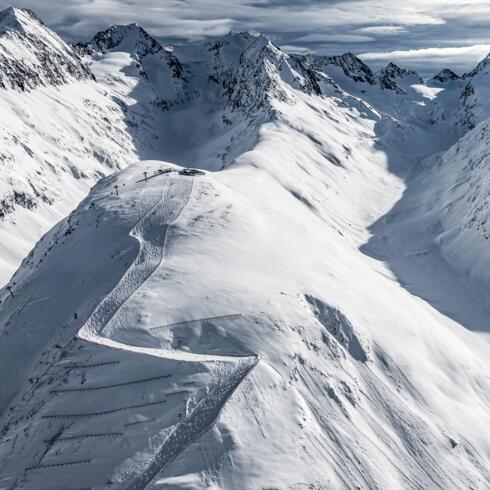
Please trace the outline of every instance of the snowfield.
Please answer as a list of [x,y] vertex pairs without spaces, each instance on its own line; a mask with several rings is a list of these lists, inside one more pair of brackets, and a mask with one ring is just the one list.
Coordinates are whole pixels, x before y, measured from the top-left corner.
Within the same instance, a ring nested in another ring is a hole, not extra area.
[[[490,485],[490,292],[488,122],[482,111],[484,68],[459,79],[445,71],[429,82],[392,64],[377,75],[353,55],[323,58],[287,55],[263,37],[234,33],[218,40],[165,49],[136,25],[113,27],[72,51],[96,78],[26,91],[4,90],[0,95],[10,113],[2,131],[9,157],[2,163],[1,195],[22,191],[35,197],[35,206],[8,205],[0,223],[2,271],[6,280],[22,254],[48,227],[80,202],[76,208],[41,238],[0,293],[0,489],[8,489],[332,489],[487,489]],[[58,188],[49,203],[34,191],[45,181],[45,195]],[[182,167],[201,169],[204,174],[183,175]],[[57,126],[63,131],[63,143],[53,135]],[[52,151],[52,166],[42,163]]]

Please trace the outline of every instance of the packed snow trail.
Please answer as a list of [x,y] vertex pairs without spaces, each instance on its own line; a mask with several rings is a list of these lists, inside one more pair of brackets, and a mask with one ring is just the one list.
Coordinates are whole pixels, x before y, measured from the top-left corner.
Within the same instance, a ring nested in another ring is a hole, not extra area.
[[175,208],[175,212],[172,217],[172,209],[164,202],[170,190],[169,177],[165,179],[162,193],[156,204],[145,213],[131,232],[131,235],[139,241],[139,252],[135,261],[125,274],[119,283],[101,302],[77,335],[81,339],[90,340],[97,338],[104,328],[113,321],[120,308],[156,269],[161,263],[169,224],[177,219],[185,204],[192,190],[192,183],[182,182],[173,185],[182,188],[177,190],[174,196],[168,196],[171,200],[175,196],[184,199],[183,204]]
[[[165,175],[157,185],[157,193],[153,184],[145,193],[151,204],[130,232],[139,242],[139,253],[117,284],[100,302],[77,334],[63,349],[63,353],[53,365],[49,367],[28,399],[35,408],[22,419],[27,420],[26,441],[13,440],[11,450],[0,464],[1,473],[9,475],[10,466],[22,459],[23,474],[6,478],[7,488],[68,488],[104,488],[108,485],[130,489],[144,489],[160,471],[213,425],[228,399],[258,361],[256,356],[240,357],[198,354],[170,349],[150,348],[111,339],[132,328],[136,321],[137,307],[132,307],[132,299],[142,285],[160,266],[165,255],[169,229],[178,219],[189,199],[193,188],[193,177]],[[232,321],[240,314],[215,316],[215,321]],[[191,319],[192,323],[211,319]],[[132,336],[122,335],[128,341]],[[31,441],[27,436],[32,430]]]
[[[63,92],[70,101],[64,117],[55,109],[52,127],[43,126],[50,91],[24,93],[12,107],[6,148],[11,152],[14,182],[4,187],[33,196],[28,181],[38,182],[41,169],[52,192],[61,187],[78,199],[101,174],[150,152],[156,158],[223,171],[195,181],[175,176],[142,178],[144,171],[161,169],[161,163],[142,162],[99,183],[82,205],[43,239],[16,274],[11,293],[2,291],[0,358],[8,373],[0,387],[0,410],[7,424],[0,438],[0,487],[79,490],[83,488],[149,488],[316,488],[488,488],[490,449],[481,427],[490,426],[488,344],[434,309],[408,281],[421,285],[420,274],[392,274],[390,254],[407,252],[412,258],[395,258],[404,268],[431,257],[423,254],[429,247],[417,239],[439,221],[437,214],[409,229],[416,240],[405,240],[409,221],[422,213],[417,191],[412,211],[396,218],[405,234],[391,239],[400,229],[380,227],[380,237],[386,236],[386,255],[373,243],[378,261],[358,251],[370,239],[371,224],[386,215],[408,186],[407,176],[420,157],[444,150],[445,133],[459,137],[460,120],[446,119],[445,106],[464,111],[486,106],[471,98],[461,107],[462,86],[439,108],[421,99],[420,92],[437,94],[429,84],[416,91],[409,81],[383,75],[383,86],[369,67],[352,55],[330,58],[289,56],[264,38],[234,33],[219,40],[177,47],[161,59],[140,57],[141,51],[159,45],[137,27],[109,29],[102,37],[109,43],[90,60],[99,88],[93,94],[77,85]],[[441,220],[443,232],[463,226],[468,196],[478,197],[459,184],[466,172],[448,172],[447,164],[460,158],[452,152],[426,190],[434,197],[426,207],[434,211],[450,202],[436,188],[461,193],[462,205],[452,221]],[[38,197],[54,197],[51,191],[24,202],[40,203],[29,219],[21,205],[11,236],[34,229],[50,208]],[[166,82],[152,86],[154,73],[168,73],[169,62],[187,76],[170,78],[177,104],[162,111],[157,101]],[[467,247],[477,237],[459,242],[464,261],[473,267],[488,256],[487,242],[470,254]],[[59,122],[68,123],[68,148],[59,154]],[[473,155],[468,163],[470,188],[485,180],[475,172]],[[229,396],[255,363],[254,351],[264,359],[229,400]],[[52,160],[76,165],[45,167],[44,147]],[[54,205],[57,215],[75,204],[71,199]],[[180,219],[190,182],[196,188]],[[486,154],[480,135],[469,146]],[[50,144],[30,136],[37,126]],[[440,280],[428,287],[447,297]],[[225,407],[219,423],[200,437]],[[114,199],[114,184],[119,185],[120,199]],[[19,176],[17,162],[29,171]],[[453,308],[462,308],[456,294]]]

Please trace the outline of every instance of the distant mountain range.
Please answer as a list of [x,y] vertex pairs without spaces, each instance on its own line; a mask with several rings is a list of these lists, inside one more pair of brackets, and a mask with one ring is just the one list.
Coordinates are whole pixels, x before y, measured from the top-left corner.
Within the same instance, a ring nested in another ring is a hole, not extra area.
[[392,62],[377,73],[352,53],[335,56],[298,55],[285,52],[264,36],[244,32],[180,46],[164,46],[137,24],[111,26],[88,42],[66,43],[30,10],[10,8],[0,13],[0,282],[0,431],[0,489],[264,489],[489,488],[490,449],[485,428],[490,426],[490,250],[489,246],[490,146],[490,76],[487,57],[472,71],[461,76],[446,68],[428,80]]

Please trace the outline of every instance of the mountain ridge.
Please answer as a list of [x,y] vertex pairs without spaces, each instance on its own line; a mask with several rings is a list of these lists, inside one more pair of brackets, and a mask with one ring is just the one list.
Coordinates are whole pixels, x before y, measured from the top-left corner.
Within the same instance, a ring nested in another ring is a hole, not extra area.
[[0,13],[0,87],[4,89],[11,88],[23,91],[46,85],[61,85],[76,80],[84,80],[92,78],[90,71],[81,61],[75,53],[53,32],[46,27],[32,11],[21,9],[10,8]]
[[1,90],[1,196],[12,196],[0,222],[0,250],[11,268],[20,259],[11,252],[27,249],[42,236],[0,293],[0,367],[10,373],[0,391],[0,476],[6,487],[41,490],[93,488],[279,488],[484,488],[489,480],[490,449],[482,427],[490,424],[488,409],[489,373],[488,180],[489,115],[486,100],[487,75],[484,64],[471,78],[432,82],[392,63],[379,76],[351,52],[334,58],[288,54],[265,37],[242,33],[167,49],[140,27],[132,24],[103,30],[90,42],[66,48],[95,76],[60,84],[44,83],[28,90]]

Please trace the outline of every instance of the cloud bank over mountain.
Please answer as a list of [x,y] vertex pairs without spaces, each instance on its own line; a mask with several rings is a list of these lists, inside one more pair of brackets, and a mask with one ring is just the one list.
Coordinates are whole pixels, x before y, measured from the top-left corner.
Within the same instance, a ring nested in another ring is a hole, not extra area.
[[[287,54],[265,35],[237,32],[167,48],[137,24],[110,26],[84,42],[67,44],[31,10],[10,8],[0,12],[0,285],[0,398],[0,487],[11,490],[303,489],[487,489],[490,481],[490,445],[485,427],[490,427],[490,206],[490,55],[462,78],[447,68],[426,81],[418,73],[392,63],[377,72],[352,53],[333,56]],[[359,24],[344,44],[380,34],[402,37],[382,19],[374,30]],[[302,30],[302,51],[317,42],[328,44],[334,34]],[[276,1],[267,12],[288,7]],[[178,40],[197,37],[188,30]]]
[[403,3],[386,0],[294,0],[208,0],[169,1],[145,0],[94,0],[87,2],[76,0],[55,0],[43,3],[33,0],[1,2],[0,9],[11,5],[31,8],[37,12],[49,26],[68,39],[88,38],[96,31],[118,23],[139,22],[154,36],[176,43],[224,35],[231,30],[253,30],[268,35],[278,44],[292,51],[301,52],[309,51],[319,54],[337,54],[342,52],[367,53],[364,59],[385,61],[393,58],[392,51],[396,51],[395,59],[428,74],[448,63],[454,70],[465,71],[489,51],[490,37],[487,27],[490,16],[490,3],[484,0],[474,0],[470,3],[463,0],[416,0]]

